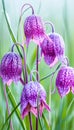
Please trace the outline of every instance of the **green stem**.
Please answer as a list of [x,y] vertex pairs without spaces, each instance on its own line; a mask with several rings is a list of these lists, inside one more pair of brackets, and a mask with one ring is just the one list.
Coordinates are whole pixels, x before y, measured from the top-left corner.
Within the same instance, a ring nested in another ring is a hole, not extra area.
[[[36,60],[36,70],[38,73],[38,58],[39,46],[37,44],[37,52],[36,57],[37,55]],[[38,118],[40,117],[37,117],[36,120],[36,130],[38,130]],[[37,72],[36,76],[37,82],[38,80],[38,74]],[[37,107],[38,109],[38,104]],[[37,110],[37,112],[38,112],[38,111]],[[38,114],[39,116],[39,113]]]
[[46,76],[44,76],[44,77],[40,79],[40,83],[41,81],[46,79],[54,74],[55,74],[56,71],[60,68],[61,64],[61,62],[57,67],[54,72],[51,73]]
[[50,25],[52,29],[52,33],[56,32],[55,31],[55,30],[54,26],[52,22],[45,22],[45,24],[49,24]]
[[19,34],[19,29],[21,21],[21,19],[24,13],[25,12],[31,7],[27,7],[29,8],[25,9],[25,11],[24,10],[23,12],[20,16],[19,18],[17,31],[17,40],[18,42]]
[[31,113],[29,111],[29,116],[30,126],[30,130],[33,130],[32,125]]
[[25,68],[25,83],[29,82],[28,81],[28,75],[27,70],[26,57],[26,53],[23,46],[21,44],[17,43],[13,44],[11,51],[13,52],[14,50],[15,45],[17,48],[18,45],[22,48],[24,61],[24,68],[23,71]]

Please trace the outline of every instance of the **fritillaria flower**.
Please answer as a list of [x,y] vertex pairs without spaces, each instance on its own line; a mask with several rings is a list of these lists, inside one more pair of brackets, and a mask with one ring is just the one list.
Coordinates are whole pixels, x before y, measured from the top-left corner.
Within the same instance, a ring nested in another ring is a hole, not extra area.
[[56,85],[59,93],[61,97],[62,97],[69,93],[71,91],[74,95],[74,68],[68,66],[64,66],[59,70],[56,80]]
[[[21,10],[21,13],[23,9],[26,5],[30,6],[28,7],[32,9],[32,15],[29,16],[25,19],[24,24],[24,32],[26,39],[26,41],[27,47],[30,42],[32,40],[39,45],[40,45],[40,44],[42,41],[45,34],[45,31],[42,19],[40,18],[42,17],[37,16],[34,14],[34,10],[32,6],[33,5],[28,4],[24,4]],[[23,14],[22,12],[21,15]]]
[[2,59],[0,67],[0,76],[2,79],[4,83],[8,83],[10,85],[11,82],[14,81],[18,81],[20,79],[22,71],[22,63],[21,59],[19,55],[13,52],[8,52],[10,53],[5,54]]
[[54,47],[55,53],[58,58],[59,59],[63,57],[65,52],[65,46],[64,41],[61,35],[57,33],[51,33],[49,36],[52,40],[54,44]]
[[29,112],[32,112],[37,118],[38,116],[38,106],[39,108],[39,113],[41,117],[42,115],[43,109],[46,108],[49,112],[50,110],[50,109],[46,102],[46,93],[42,85],[36,81],[34,82],[35,81],[31,81],[25,85],[23,91],[22,90],[21,101],[21,115],[23,119]]
[[45,32],[44,27],[42,22],[41,17],[37,16],[33,14],[33,15],[30,16],[26,18],[25,22],[24,23],[24,33],[26,37],[26,44],[28,45],[30,41],[31,40],[32,40],[38,44],[39,46],[42,41],[45,34]]
[[63,39],[59,34],[55,33],[52,33],[48,35],[51,40],[50,42],[46,37],[41,44],[41,51],[44,56],[44,59],[47,65],[50,65],[48,66],[53,67],[60,59],[62,61],[64,57],[65,48]]

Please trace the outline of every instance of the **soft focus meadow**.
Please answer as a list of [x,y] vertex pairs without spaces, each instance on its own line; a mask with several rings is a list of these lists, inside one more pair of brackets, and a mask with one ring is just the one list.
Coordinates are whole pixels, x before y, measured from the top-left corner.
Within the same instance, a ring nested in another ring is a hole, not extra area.
[[[61,34],[65,42],[65,53],[66,55],[69,59],[70,66],[74,67],[74,27],[73,29],[74,23],[74,1],[72,0],[22,0],[16,0],[18,1],[12,0],[0,0],[0,62],[4,54],[8,52],[15,41],[17,38],[19,43],[24,42],[25,39],[23,31],[23,22],[26,17],[27,16],[31,14],[31,10],[30,9],[24,13],[23,17],[20,24],[19,29],[18,27],[18,23],[20,14],[21,6],[25,3],[30,3],[33,7],[35,11],[35,15],[36,14],[42,17],[43,21],[50,21],[54,24],[55,28],[55,31],[60,34]],[[39,123],[39,130],[74,130],[74,96],[71,92],[66,96],[63,98],[61,98],[57,91],[53,94],[51,94],[51,91],[54,90],[56,77],[57,73],[56,71],[52,82],[52,86],[50,83],[50,77],[41,81],[41,83],[44,87],[46,91],[47,95],[47,102],[50,106],[52,111],[48,113],[45,109],[42,118],[40,118]],[[10,110],[12,113],[10,118],[9,116],[9,120],[12,119],[13,126],[14,130],[29,130],[29,120],[27,115],[22,122],[20,115],[20,106],[15,111],[14,109],[18,104],[20,100],[21,93],[23,88],[21,83],[19,81],[16,85],[12,82],[11,86],[6,89],[9,105]],[[0,79],[0,130],[5,122],[8,116],[5,100],[4,93],[4,87],[1,78]],[[31,42],[27,52],[27,58],[28,74],[30,74],[30,71],[34,69],[35,68],[36,52],[36,45]],[[59,63],[55,65],[56,66],[50,69],[46,64],[45,65],[43,58],[40,63],[39,66],[40,79],[51,73],[55,70]],[[9,123],[9,121],[7,121],[3,129],[4,130],[10,130]],[[35,130],[35,118],[32,114],[33,128],[33,130]],[[51,28],[47,26],[47,33],[51,32]],[[9,23],[6,23],[8,19]],[[18,37],[17,34],[17,29],[18,31]],[[15,51],[18,53],[16,48]],[[12,32],[13,30],[13,34],[12,36]]]

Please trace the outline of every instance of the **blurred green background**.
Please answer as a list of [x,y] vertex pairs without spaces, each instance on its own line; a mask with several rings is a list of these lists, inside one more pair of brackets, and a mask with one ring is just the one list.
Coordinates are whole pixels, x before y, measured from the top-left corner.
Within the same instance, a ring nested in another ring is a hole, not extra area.
[[[13,31],[15,37],[17,37],[17,34],[18,22],[20,14],[21,6],[25,3],[31,3],[34,8],[36,14],[41,16],[44,21],[50,21],[54,24],[56,32],[61,34],[62,35],[65,42],[65,52],[66,56],[68,56],[70,62],[70,66],[74,67],[74,1],[72,0],[16,0],[18,1],[12,0],[5,0],[5,6],[7,14],[8,14],[10,25]],[[55,94],[49,96],[50,92],[49,93],[50,87],[50,79],[48,78],[41,82],[44,86],[47,92],[47,101],[48,103],[50,99],[51,101],[50,106],[51,104],[51,115],[50,113],[51,119],[51,128],[48,129],[57,130],[74,130],[74,95],[73,95],[70,93],[65,97],[62,99],[60,97],[57,91]],[[12,39],[9,32],[7,24],[5,18],[2,3],[2,1],[0,0],[0,61],[1,63],[1,59],[4,54],[9,51],[13,43]],[[3,90],[3,85],[1,79],[0,80],[0,129],[7,117],[7,114],[5,100]],[[34,68],[36,51],[36,47],[32,42],[29,48],[27,56],[27,63],[31,70]],[[55,67],[51,69],[45,64],[43,58],[40,64],[39,63],[39,68],[40,76],[41,78],[50,73],[54,70],[57,65]],[[15,98],[17,103],[19,102],[22,89],[22,85],[20,83],[16,84],[18,85],[12,84],[11,88],[10,88]],[[26,17],[27,16],[31,14],[31,10],[29,9],[24,15],[19,28],[19,36],[18,41],[20,42],[24,41],[23,28],[23,22]],[[12,116],[13,126],[14,126],[14,130],[22,130],[22,128],[17,118],[14,113]],[[47,27],[47,33],[51,32],[51,28],[49,27]],[[12,111],[13,108],[9,99],[9,106]],[[53,84],[53,88],[55,85],[56,75],[55,75]],[[47,129],[44,125],[44,121],[43,123],[43,130],[47,130]],[[45,110],[44,112],[48,119],[48,114]],[[7,126],[6,126],[4,130],[7,130]],[[34,121],[36,119],[33,119],[33,123]],[[28,127],[27,130],[29,130],[29,127],[27,126]],[[32,52],[31,49],[31,48],[33,48]],[[27,119],[24,121],[27,122]]]

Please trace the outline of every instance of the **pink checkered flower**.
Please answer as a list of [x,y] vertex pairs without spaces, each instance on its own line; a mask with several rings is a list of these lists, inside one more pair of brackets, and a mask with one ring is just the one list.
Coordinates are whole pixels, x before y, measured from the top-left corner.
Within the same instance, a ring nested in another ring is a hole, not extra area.
[[74,95],[74,68],[67,66],[63,66],[59,71],[57,75],[56,81],[56,85],[59,93],[61,97],[63,97],[69,93],[71,91]]
[[0,67],[0,76],[3,80],[4,83],[8,83],[9,84],[13,81],[18,81],[20,79],[22,71],[22,63],[21,59],[19,55],[13,52],[8,52],[10,53],[5,54],[2,59]]
[[45,90],[41,84],[37,82],[31,81],[25,85],[23,91],[22,90],[21,101],[21,115],[23,119],[29,112],[32,112],[37,118],[38,116],[38,109],[37,109],[39,106],[39,113],[41,117],[42,115],[43,109],[45,108],[49,111],[50,111],[50,107],[47,105],[46,100],[46,94]]
[[41,44],[41,51],[44,56],[44,59],[47,65],[50,65],[48,66],[53,67],[59,60],[62,61],[64,57],[65,49],[64,41],[62,37],[62,35],[61,37],[58,33],[54,33],[54,32],[50,34],[47,36],[51,39],[50,42],[48,38],[45,38]]
[[40,44],[42,41],[45,35],[45,32],[43,24],[41,17],[37,16],[33,14],[32,15],[27,17],[24,23],[24,32],[26,39],[26,43],[28,47],[29,42],[32,40],[39,45],[40,45]]

